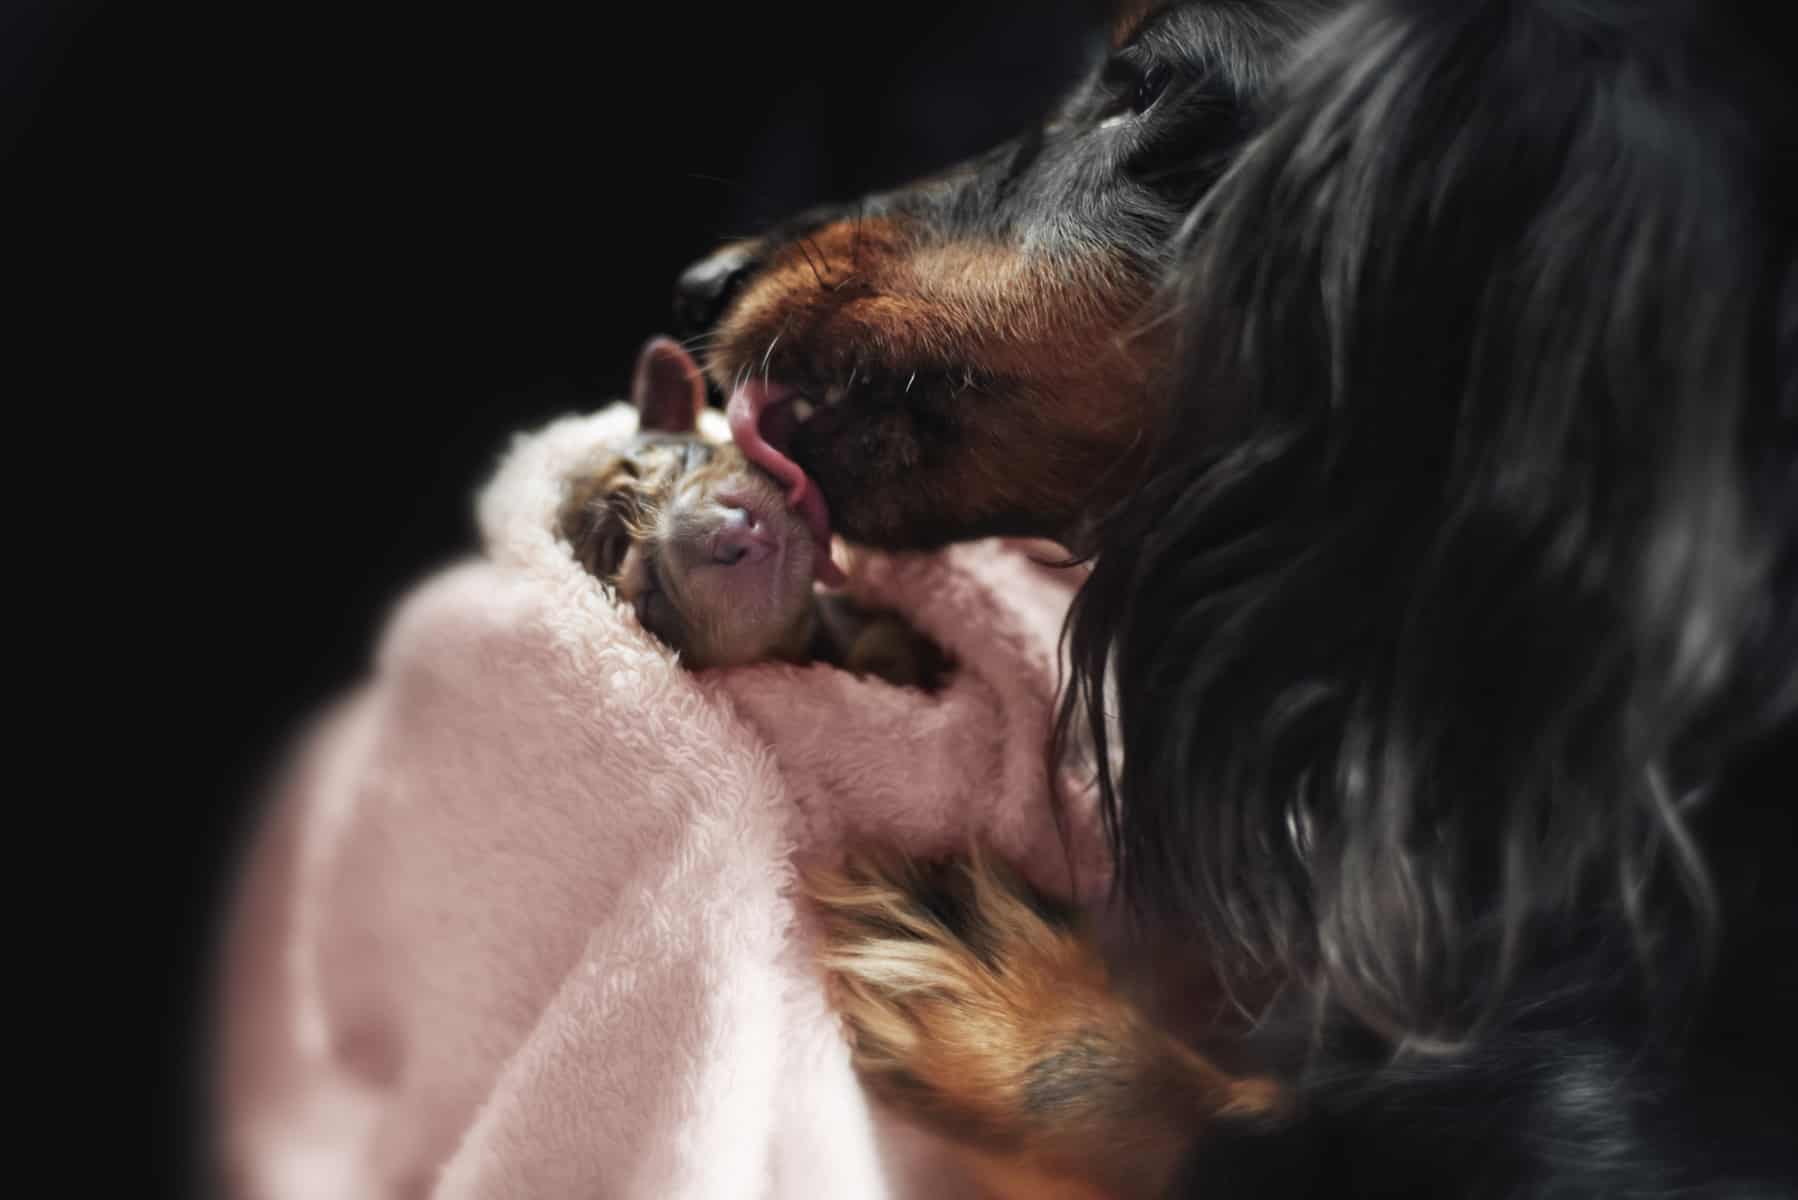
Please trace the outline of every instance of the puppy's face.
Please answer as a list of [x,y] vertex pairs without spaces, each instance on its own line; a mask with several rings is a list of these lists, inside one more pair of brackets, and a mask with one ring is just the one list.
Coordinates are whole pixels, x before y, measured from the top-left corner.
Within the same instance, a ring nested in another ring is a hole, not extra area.
[[813,579],[820,547],[804,517],[789,509],[779,486],[732,445],[710,442],[695,432],[695,415],[704,397],[697,366],[671,342],[661,340],[646,347],[633,388],[644,428],[626,450],[599,458],[572,483],[562,516],[562,528],[581,563],[633,609],[646,630],[680,653],[684,664],[694,668],[733,665],[762,659],[798,657],[811,632]]
[[1082,515],[1128,491],[1171,345],[1150,304],[1176,224],[1218,175],[1240,132],[1244,102],[1261,89],[1310,11],[1293,3],[1187,4],[1121,19],[1084,81],[1058,110],[1025,136],[934,178],[842,208],[814,213],[760,240],[727,247],[683,277],[730,284],[706,368],[728,400],[733,433],[745,452],[799,495],[820,488],[837,531],[855,541],[912,548],[994,533],[1066,535]]

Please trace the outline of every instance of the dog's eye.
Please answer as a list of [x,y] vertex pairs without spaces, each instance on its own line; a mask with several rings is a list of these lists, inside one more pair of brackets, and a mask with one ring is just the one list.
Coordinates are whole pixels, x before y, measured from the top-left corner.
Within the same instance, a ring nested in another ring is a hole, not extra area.
[[577,518],[578,524],[571,525],[567,531],[577,558],[590,573],[603,582],[612,584],[630,547],[630,538],[619,526],[615,516],[609,509],[596,512],[588,511]]
[[648,628],[659,636],[664,636],[665,625],[664,620],[669,610],[665,594],[653,586],[639,593],[637,603],[639,619]]
[[1166,90],[1174,75],[1173,70],[1164,64],[1144,64],[1130,56],[1122,55],[1106,63],[1102,78],[1104,87],[1110,98],[1107,106],[1108,122],[1146,114]]
[[677,649],[683,649],[682,625],[678,611],[667,594],[660,564],[654,556],[647,560],[644,584],[636,603],[638,619],[645,629],[668,645]]
[[1172,71],[1166,66],[1158,64],[1149,67],[1138,78],[1131,99],[1131,109],[1134,114],[1141,115],[1147,112],[1164,92],[1172,76]]
[[630,547],[629,538],[621,533],[614,533],[600,542],[597,548],[595,565],[596,573],[603,578],[610,578],[616,575]]

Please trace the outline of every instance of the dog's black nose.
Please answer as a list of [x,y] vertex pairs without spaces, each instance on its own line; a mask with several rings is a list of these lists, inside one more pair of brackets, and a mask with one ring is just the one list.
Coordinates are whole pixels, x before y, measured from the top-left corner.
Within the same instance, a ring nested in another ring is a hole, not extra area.
[[677,279],[674,298],[674,322],[676,336],[688,338],[707,331],[717,322],[728,302],[755,267],[755,250],[752,244],[740,243],[724,248],[692,264]]

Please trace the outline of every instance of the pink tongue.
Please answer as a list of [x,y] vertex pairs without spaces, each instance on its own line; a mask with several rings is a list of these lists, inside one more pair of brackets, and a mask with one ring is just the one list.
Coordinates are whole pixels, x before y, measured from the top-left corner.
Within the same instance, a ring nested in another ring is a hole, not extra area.
[[765,438],[762,427],[768,410],[792,398],[792,390],[778,383],[751,381],[740,386],[729,399],[726,412],[733,439],[749,460],[767,471],[787,489],[787,502],[803,519],[812,533],[817,549],[815,556],[815,577],[828,585],[839,587],[846,577],[830,556],[830,522],[826,502],[800,466]]

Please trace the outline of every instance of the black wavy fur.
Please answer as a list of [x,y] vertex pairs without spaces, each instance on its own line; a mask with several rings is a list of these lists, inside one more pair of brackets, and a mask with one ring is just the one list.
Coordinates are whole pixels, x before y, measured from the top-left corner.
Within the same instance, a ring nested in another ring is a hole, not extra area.
[[[1191,1195],[1798,1195],[1798,972],[1798,755],[1798,282],[1793,239],[1794,66],[1768,6],[1705,0],[1390,0],[1352,5],[1311,42],[1264,127],[1192,218],[1176,287],[1186,360],[1181,395],[1145,486],[1102,527],[1098,560],[1069,627],[1076,675],[1063,721],[1123,741],[1123,774],[1100,778],[1124,893],[1157,928],[1179,927],[1237,978],[1290,980],[1264,1019],[1265,1052],[1302,1080],[1312,1116],[1272,1142],[1208,1146],[1192,1162]],[[1303,1136],[1320,1169],[1292,1176],[1290,1137]]]

